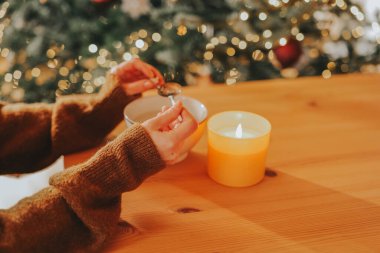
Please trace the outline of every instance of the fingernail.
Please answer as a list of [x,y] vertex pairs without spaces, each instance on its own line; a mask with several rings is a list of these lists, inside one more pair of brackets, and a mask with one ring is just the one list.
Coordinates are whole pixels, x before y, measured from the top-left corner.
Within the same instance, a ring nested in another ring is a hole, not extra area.
[[153,77],[155,78],[150,78],[150,81],[154,84],[158,84],[159,79],[157,78],[159,77]]
[[144,87],[149,88],[151,86],[149,82],[150,81],[146,81],[143,83]]

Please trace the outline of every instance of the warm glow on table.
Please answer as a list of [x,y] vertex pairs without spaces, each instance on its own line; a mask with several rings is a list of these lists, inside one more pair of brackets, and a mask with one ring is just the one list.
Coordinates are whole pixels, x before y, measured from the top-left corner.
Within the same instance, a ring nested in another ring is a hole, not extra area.
[[217,182],[226,186],[239,187],[251,186],[261,181],[264,176],[265,168],[265,161],[268,148],[271,128],[270,124],[265,118],[253,113],[238,111],[230,111],[217,114],[210,118],[208,122],[208,175]]
[[[207,174],[207,150],[208,142],[205,133],[184,162],[168,168],[151,177],[135,190],[123,194],[121,216],[125,222],[120,224],[115,236],[107,244],[102,252],[113,253],[140,253],[163,252],[189,253],[210,252],[355,252],[365,253],[380,252],[380,127],[379,109],[380,105],[380,75],[351,74],[332,77],[327,80],[317,77],[246,82],[234,86],[216,85],[184,88],[184,94],[202,101],[207,107],[211,116],[224,111],[237,110],[254,112],[267,118],[272,125],[271,138],[266,165],[268,170],[263,180],[255,186],[238,188],[226,187],[214,182]],[[82,162],[97,152],[98,148],[65,156],[65,167]],[[126,128],[123,121],[111,136],[119,134]]]

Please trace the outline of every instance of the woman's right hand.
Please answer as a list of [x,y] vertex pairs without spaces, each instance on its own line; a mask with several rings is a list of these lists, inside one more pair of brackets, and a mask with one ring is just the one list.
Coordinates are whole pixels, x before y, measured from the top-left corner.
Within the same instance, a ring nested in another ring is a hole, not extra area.
[[[176,104],[158,115],[157,116],[142,123],[142,125],[148,133],[156,146],[161,157],[167,165],[171,165],[183,160],[182,156],[187,154],[188,150],[182,150],[185,139],[189,136],[197,129],[198,123],[193,117],[183,106],[181,102],[177,102]],[[181,120],[177,120],[179,116],[181,116]]]

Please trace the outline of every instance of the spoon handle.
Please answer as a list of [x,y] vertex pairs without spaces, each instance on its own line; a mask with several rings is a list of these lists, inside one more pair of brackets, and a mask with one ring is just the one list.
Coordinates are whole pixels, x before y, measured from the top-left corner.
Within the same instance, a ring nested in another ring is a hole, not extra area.
[[171,94],[170,96],[168,96],[170,100],[172,106],[174,106],[175,102],[174,98]]

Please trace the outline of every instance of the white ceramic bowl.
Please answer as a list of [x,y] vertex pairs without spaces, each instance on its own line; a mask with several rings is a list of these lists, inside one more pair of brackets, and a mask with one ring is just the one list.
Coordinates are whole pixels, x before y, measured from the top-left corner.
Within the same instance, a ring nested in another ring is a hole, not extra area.
[[[169,98],[164,97],[156,95],[158,96],[152,96],[142,97],[133,101],[127,105],[124,109],[124,117],[128,127],[137,122],[141,123],[148,119],[155,117],[161,110],[163,105],[170,106],[170,102]],[[193,98],[188,97],[180,95],[175,97],[176,102],[178,100],[182,101],[184,106],[194,117],[197,121],[199,125],[197,130],[190,136],[185,140],[185,143],[182,149],[184,152],[191,149],[200,139],[204,131],[208,114],[207,107],[199,101]]]

